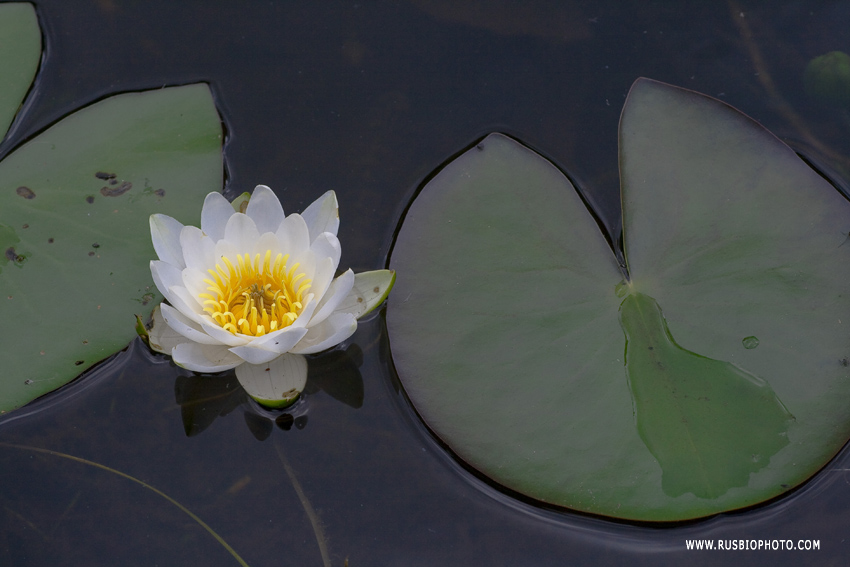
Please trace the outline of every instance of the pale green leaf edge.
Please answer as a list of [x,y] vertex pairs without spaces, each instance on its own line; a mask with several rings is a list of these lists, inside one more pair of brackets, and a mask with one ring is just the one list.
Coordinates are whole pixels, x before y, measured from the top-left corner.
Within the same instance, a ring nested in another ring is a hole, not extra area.
[[0,133],[5,135],[19,110],[38,70],[42,51],[41,34],[35,9],[31,3],[2,3],[0,7],[0,76],[3,80],[0,84]]

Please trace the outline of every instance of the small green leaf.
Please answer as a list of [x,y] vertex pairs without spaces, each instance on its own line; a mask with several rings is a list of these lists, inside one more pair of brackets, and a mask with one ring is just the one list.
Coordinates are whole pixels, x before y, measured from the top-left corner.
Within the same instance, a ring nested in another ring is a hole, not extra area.
[[34,7],[31,3],[2,3],[0,7],[0,76],[2,80],[0,84],[0,136],[5,134],[16,114],[35,76],[41,56],[41,35]]
[[149,333],[140,315],[136,314],[135,316],[136,320],[135,329],[138,335],[146,344],[150,345]]
[[840,51],[833,51],[817,57],[811,60],[806,67],[803,78],[804,87],[807,94],[821,102],[847,108],[850,104],[850,56]]

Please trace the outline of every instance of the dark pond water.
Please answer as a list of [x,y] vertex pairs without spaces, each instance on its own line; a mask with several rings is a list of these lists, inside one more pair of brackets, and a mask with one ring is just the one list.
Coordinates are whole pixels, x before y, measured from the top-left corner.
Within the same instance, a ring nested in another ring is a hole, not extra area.
[[[845,110],[810,99],[802,89],[803,68],[812,57],[838,49],[849,50],[850,3],[842,2],[598,2],[401,0],[368,2],[45,0],[36,3],[47,42],[47,56],[25,119],[17,125],[19,139],[35,133],[74,109],[112,93],[199,81],[210,82],[227,126],[228,196],[264,183],[273,187],[289,211],[300,210],[324,191],[335,189],[341,205],[342,265],[359,271],[383,267],[399,216],[421,181],[444,161],[489,131],[505,131],[538,149],[570,173],[614,235],[619,229],[616,126],[625,94],[635,77],[646,76],[714,95],[743,110],[783,137],[839,170],[848,168],[850,121]],[[810,482],[786,498],[752,509],[683,525],[647,527],[541,509],[511,499],[455,463],[420,424],[393,376],[381,313],[360,325],[347,356],[330,357],[312,377],[314,390],[279,427],[249,411],[230,375],[202,384],[137,342],[72,385],[0,421],[0,442],[49,449],[93,461],[135,477],[180,502],[210,526],[252,566],[324,564],[308,509],[317,516],[330,565],[371,565],[717,565],[845,565],[850,514],[850,456],[845,451]],[[0,450],[0,564],[20,566],[109,565],[237,565],[237,561],[196,522],[160,496],[126,478],[67,458],[4,445]],[[687,551],[686,539],[818,540],[819,551]]]

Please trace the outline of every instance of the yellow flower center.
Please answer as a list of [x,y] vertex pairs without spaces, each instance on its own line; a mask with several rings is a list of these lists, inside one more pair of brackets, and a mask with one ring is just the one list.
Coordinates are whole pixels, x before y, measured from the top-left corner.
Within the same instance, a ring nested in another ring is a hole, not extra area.
[[304,297],[311,283],[303,272],[297,272],[298,262],[287,270],[288,255],[279,254],[271,262],[271,251],[267,250],[262,260],[259,253],[255,255],[252,263],[249,254],[237,255],[235,264],[228,258],[223,256],[213,269],[208,270],[213,279],[204,279],[211,293],[199,295],[204,301],[204,309],[219,326],[234,334],[240,333],[255,336],[260,336],[291,325],[302,311]]

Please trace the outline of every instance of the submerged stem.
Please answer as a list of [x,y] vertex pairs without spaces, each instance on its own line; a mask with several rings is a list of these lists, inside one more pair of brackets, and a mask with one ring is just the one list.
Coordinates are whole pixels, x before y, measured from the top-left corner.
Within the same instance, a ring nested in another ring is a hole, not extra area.
[[16,444],[0,442],[0,446],[9,448],[22,449],[64,458],[78,462],[104,470],[132,481],[155,493],[170,502],[190,517],[202,527],[220,543],[239,563],[242,567],[250,567],[225,540],[221,537],[207,524],[184,506],[166,494],[152,486],[130,475],[93,461],[60,452],[42,448]]
[[275,444],[278,455],[305,511],[310,521],[314,531],[323,561],[324,567],[331,567],[331,562],[327,546],[326,540],[318,515],[310,503],[286,458],[280,446]]
[[773,80],[761,51],[743,12],[735,0],[727,0],[732,19],[738,29],[756,73],[757,78],[768,95],[773,101],[777,110],[790,124],[804,141],[822,155],[828,157],[832,162],[847,166],[847,160],[841,153],[824,143],[811,131],[806,122],[794,109],[784,96],[780,92]]

